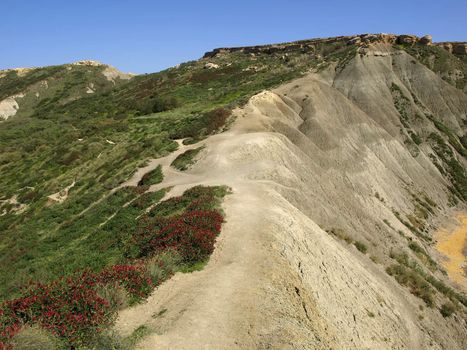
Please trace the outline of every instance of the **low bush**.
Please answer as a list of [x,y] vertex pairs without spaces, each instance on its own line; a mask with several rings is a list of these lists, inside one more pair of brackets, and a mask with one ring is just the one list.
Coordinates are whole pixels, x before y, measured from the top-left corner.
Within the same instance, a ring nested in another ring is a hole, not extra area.
[[437,269],[437,265],[436,263],[427,253],[420,245],[415,242],[410,242],[408,246],[413,251],[414,251],[417,256],[424,265],[428,267],[431,271],[435,271]]
[[332,228],[332,229],[325,231],[329,233],[330,233],[339,239],[344,241],[349,244],[353,242],[353,239],[343,230],[339,228]]
[[133,237],[133,245],[138,247],[139,253],[137,257],[149,257],[157,253],[169,250],[174,250],[180,253],[184,262],[194,262],[205,259],[213,250],[215,239],[220,231],[220,227],[223,220],[222,216],[218,213],[214,211],[198,211],[187,211],[169,220],[157,217],[152,219],[148,217],[144,218],[145,224],[139,228]]
[[424,249],[419,245],[415,242],[410,242],[408,246],[410,246],[408,247],[416,253],[425,254],[426,254]]
[[6,302],[2,305],[0,315],[3,316],[0,342],[6,343],[20,331],[22,324],[38,324],[44,329],[67,342],[72,346],[78,346],[88,343],[93,336],[112,324],[117,310],[112,308],[111,303],[99,294],[104,286],[117,284],[134,298],[142,298],[147,296],[152,289],[153,285],[144,265],[114,265],[96,274],[86,271],[76,275],[59,279],[49,284],[33,283],[24,291],[22,297]]
[[118,283],[108,283],[110,284],[101,285],[97,286],[97,294],[104,299],[107,300],[112,310],[119,310],[123,309],[129,305],[129,296],[127,291]]
[[231,114],[230,110],[223,108],[217,108],[210,111],[204,115],[206,131],[208,135],[213,133],[223,128],[227,121],[227,120]]
[[451,316],[455,311],[455,309],[454,305],[450,302],[443,304],[440,309],[440,314],[441,312],[442,316],[446,318]]
[[354,242],[355,247],[361,252],[365,254],[367,252],[368,248],[364,243],[360,241],[355,241],[357,242]]
[[433,290],[430,286],[428,282],[419,274],[415,271],[403,265],[399,264],[395,264],[390,266],[386,269],[387,273],[392,276],[396,279],[398,283],[409,288],[411,293],[420,298],[425,302],[427,306],[432,307],[434,304],[433,294]]
[[182,263],[182,259],[180,255],[177,251],[171,250],[167,250],[151,258],[147,262],[147,267],[148,273],[154,284],[158,284],[159,282],[167,279],[174,273],[178,270],[181,263]]
[[153,170],[143,175],[143,176],[139,182],[138,181],[138,186],[148,186],[160,183],[163,179],[163,175],[161,166],[159,165]]
[[192,165],[196,162],[195,161],[194,159],[204,147],[205,146],[194,149],[190,149],[176,157],[174,161],[170,165],[181,171],[185,171],[186,170]]
[[170,98],[156,98],[151,102],[153,103],[151,112],[157,113],[165,111],[170,110],[179,106],[179,104],[178,100],[174,97]]
[[451,288],[446,285],[440,280],[436,278],[430,274],[425,272],[415,261],[410,259],[407,253],[396,253],[391,250],[390,257],[396,260],[399,264],[405,267],[421,277],[437,290],[448,298],[454,303],[460,302],[463,305],[467,307],[467,298],[463,295],[455,291]]
[[212,134],[223,130],[231,114],[231,111],[225,108],[216,108],[200,115],[196,114],[187,117],[187,121],[175,129],[171,126],[170,135],[171,139],[181,139],[190,138],[194,142]]

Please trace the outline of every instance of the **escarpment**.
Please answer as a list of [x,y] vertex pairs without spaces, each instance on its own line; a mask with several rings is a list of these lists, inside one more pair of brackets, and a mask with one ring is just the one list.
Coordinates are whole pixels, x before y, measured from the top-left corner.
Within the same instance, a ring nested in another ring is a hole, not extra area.
[[330,44],[338,42],[345,42],[350,45],[363,45],[371,43],[402,44],[410,44],[433,45],[442,47],[451,53],[465,54],[466,42],[447,42],[433,43],[431,35],[427,35],[422,37],[418,37],[414,35],[399,35],[382,33],[380,34],[365,34],[350,36],[345,36],[326,38],[321,38],[304,40],[288,43],[239,47],[225,48],[217,48],[204,54],[204,58],[210,58],[220,54],[236,52],[242,52],[251,54],[266,53],[270,54],[280,52],[286,53],[290,51],[299,50],[303,52],[313,52],[316,45],[323,44]]

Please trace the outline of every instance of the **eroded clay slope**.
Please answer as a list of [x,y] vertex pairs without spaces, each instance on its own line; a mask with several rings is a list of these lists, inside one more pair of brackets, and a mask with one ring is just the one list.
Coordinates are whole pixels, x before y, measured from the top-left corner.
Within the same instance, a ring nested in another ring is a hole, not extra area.
[[[226,221],[213,256],[204,270],[188,274],[178,274],[156,290],[146,303],[121,312],[116,328],[125,335],[144,324],[155,331],[140,342],[138,349],[463,349],[466,341],[466,328],[461,318],[444,319],[436,308],[429,308],[385,272],[391,249],[405,249],[408,241],[401,234],[431,249],[398,220],[393,211],[408,213],[414,212],[413,193],[423,193],[437,203],[437,210],[427,221],[427,230],[447,211],[449,198],[448,183],[429,158],[431,147],[423,143],[416,153],[406,144],[393,99],[393,83],[406,93],[415,108],[437,115],[457,132],[461,131],[467,105],[466,96],[443,81],[407,54],[380,45],[360,54],[342,69],[331,68],[320,73],[313,73],[270,92],[263,92],[253,97],[245,107],[236,111],[236,121],[230,130],[201,142],[206,146],[197,163],[185,174],[175,171],[164,162],[165,181],[156,188],[173,186],[170,196],[182,193],[184,189],[198,184],[231,186],[233,193],[225,201]],[[369,253],[364,254],[327,232],[335,229],[367,244]],[[424,120],[417,131],[432,127]]]

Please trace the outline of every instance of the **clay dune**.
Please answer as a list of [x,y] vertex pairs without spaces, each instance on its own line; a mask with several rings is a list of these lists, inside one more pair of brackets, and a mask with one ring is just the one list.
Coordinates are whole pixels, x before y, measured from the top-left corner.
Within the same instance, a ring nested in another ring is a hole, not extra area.
[[[192,169],[182,173],[170,168],[171,159],[154,160],[148,169],[162,164],[165,180],[151,190],[172,186],[168,196],[174,196],[195,185],[228,185],[233,190],[224,203],[226,220],[213,255],[204,270],[187,274],[178,273],[154,292],[147,302],[121,312],[115,328],[126,336],[143,324],[155,331],[138,344],[138,349],[464,349],[467,342],[465,322],[458,318],[444,319],[436,308],[431,309],[385,272],[391,249],[407,247],[407,240],[398,231],[423,245],[393,214],[393,208],[406,215],[415,210],[411,193],[423,193],[437,203],[437,212],[431,219],[432,228],[449,214],[447,182],[429,158],[431,147],[424,143],[417,154],[405,143],[391,93],[391,84],[396,84],[410,101],[413,109],[438,116],[456,132],[461,133],[467,110],[467,96],[444,81],[410,55],[383,44],[376,44],[364,53],[359,54],[341,70],[333,66],[307,75],[271,91],[265,91],[256,95],[242,108],[235,110],[235,121],[229,131],[213,136],[190,148],[206,145]],[[366,255],[325,231],[337,229],[369,246]],[[419,128],[429,132],[429,120]]]

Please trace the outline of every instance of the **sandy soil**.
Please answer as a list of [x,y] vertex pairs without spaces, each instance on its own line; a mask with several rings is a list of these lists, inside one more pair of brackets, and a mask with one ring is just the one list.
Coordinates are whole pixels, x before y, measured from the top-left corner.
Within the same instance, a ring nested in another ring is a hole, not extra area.
[[446,270],[452,280],[456,282],[464,291],[467,291],[467,281],[465,272],[467,264],[467,260],[465,255],[467,242],[467,213],[457,214],[458,225],[453,228],[441,229],[435,236],[437,241],[436,246],[437,250],[447,258],[443,262],[443,266]]

